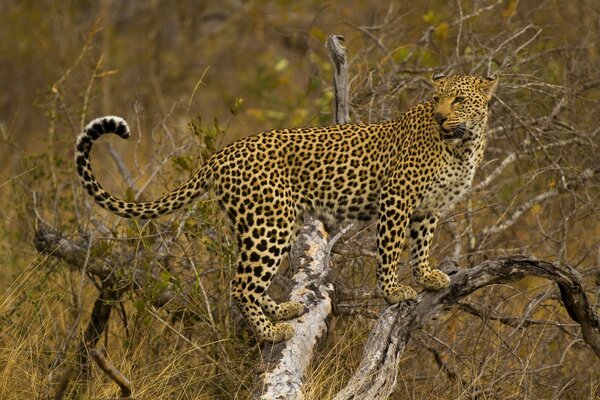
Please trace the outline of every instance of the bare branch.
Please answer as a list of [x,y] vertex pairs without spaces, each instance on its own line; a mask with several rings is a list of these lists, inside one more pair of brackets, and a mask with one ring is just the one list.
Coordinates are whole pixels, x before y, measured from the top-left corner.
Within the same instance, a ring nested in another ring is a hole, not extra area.
[[483,320],[492,320],[497,321],[514,328],[522,329],[533,325],[554,326],[568,333],[567,326],[577,326],[577,324],[563,324],[550,320],[538,320],[527,318],[508,316],[500,316],[495,314],[492,310],[470,302],[460,301],[457,304],[460,309]]
[[388,399],[396,385],[398,362],[413,332],[429,321],[435,318],[444,310],[455,305],[464,297],[485,286],[517,281],[528,275],[542,277],[555,282],[559,288],[564,307],[574,321],[579,322],[584,340],[600,359],[600,321],[584,291],[579,274],[568,266],[560,268],[554,264],[531,257],[517,256],[485,262],[473,268],[460,270],[452,275],[451,285],[446,289],[435,292],[422,292],[416,302],[393,305],[384,310],[371,333],[363,354],[360,366],[345,388],[334,398],[338,400],[349,399]]
[[342,35],[330,35],[327,40],[326,45],[330,59],[335,68],[334,79],[334,91],[335,89],[333,120],[333,124],[345,124],[350,122],[349,113],[349,107],[348,90],[349,92],[348,79],[347,52],[345,48],[341,43],[344,39]]
[[[522,154],[515,152],[510,153],[501,161],[499,165],[480,182],[471,189],[472,192],[479,191],[487,187],[493,181],[500,176],[505,169],[520,157],[533,154],[537,151],[550,149],[550,148],[566,146],[575,143],[584,145],[583,141],[579,138],[573,138],[547,144],[526,150],[525,154]],[[531,141],[527,140],[523,143],[523,147],[527,147]]]
[[135,191],[135,181],[132,176],[129,170],[125,164],[121,156],[114,148],[110,142],[107,147],[108,147],[108,153],[113,159],[116,165],[118,170],[125,181],[127,183],[128,187]]
[[90,353],[92,357],[97,364],[107,376],[117,384],[121,389],[121,398],[129,398],[131,395],[131,383],[129,379],[121,372],[110,363],[99,351],[95,349],[90,349]]
[[[137,290],[146,286],[149,280],[160,279],[160,277],[149,276],[148,271],[144,271],[131,266],[133,254],[121,255],[122,260],[117,253],[114,257],[106,256],[86,262],[89,253],[87,245],[65,236],[60,232],[46,225],[41,225],[34,237],[34,246],[41,253],[49,255],[65,261],[71,269],[86,272],[95,276],[103,282],[107,282],[118,277],[121,291],[130,288]],[[171,285],[169,285],[155,297],[154,303],[158,308],[168,304],[175,310],[184,309],[189,302],[184,293],[179,292]]]
[[576,186],[580,186],[600,173],[600,167],[595,168],[589,168],[580,173],[578,176],[571,180],[563,182],[561,186],[549,190],[539,194],[531,198],[512,210],[512,213],[501,223],[499,222],[493,225],[488,226],[481,231],[482,236],[499,234],[514,225],[520,217],[536,205],[565,192],[567,188],[571,189]]

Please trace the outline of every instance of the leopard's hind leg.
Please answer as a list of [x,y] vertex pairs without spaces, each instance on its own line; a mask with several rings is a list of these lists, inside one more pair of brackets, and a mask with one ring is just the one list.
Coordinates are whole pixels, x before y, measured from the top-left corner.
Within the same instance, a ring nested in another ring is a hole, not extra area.
[[278,342],[289,339],[293,334],[293,329],[287,323],[278,323],[274,324],[268,319],[267,315],[277,321],[294,318],[304,313],[304,307],[298,302],[290,301],[279,304],[275,303],[266,293],[275,274],[291,243],[296,212],[292,204],[283,197],[275,196],[269,196],[269,200],[255,202],[256,207],[249,207],[245,215],[238,217],[236,225],[238,234],[239,254],[239,261],[236,275],[232,282],[232,294],[240,310],[254,330],[260,341]]

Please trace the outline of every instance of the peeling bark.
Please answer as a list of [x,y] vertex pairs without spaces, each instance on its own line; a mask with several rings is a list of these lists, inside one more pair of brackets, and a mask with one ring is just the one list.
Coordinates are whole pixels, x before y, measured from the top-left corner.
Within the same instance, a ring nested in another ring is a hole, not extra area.
[[291,255],[293,269],[298,271],[293,277],[294,287],[290,296],[292,300],[301,301],[309,310],[300,317],[289,322],[295,330],[294,336],[286,342],[274,344],[266,344],[262,351],[262,363],[255,395],[262,399],[303,399],[301,390],[304,377],[313,358],[318,340],[327,333],[327,319],[331,314],[333,285],[330,279],[329,258],[331,247],[339,235],[328,241],[328,236],[321,222],[309,216],[299,235]]

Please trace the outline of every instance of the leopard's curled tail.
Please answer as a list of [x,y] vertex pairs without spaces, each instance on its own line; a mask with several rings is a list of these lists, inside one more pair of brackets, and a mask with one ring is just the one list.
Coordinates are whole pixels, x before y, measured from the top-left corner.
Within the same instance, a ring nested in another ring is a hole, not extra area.
[[90,161],[90,152],[93,144],[102,134],[113,133],[125,139],[129,138],[130,130],[125,120],[116,116],[106,116],[95,119],[89,123],[78,137],[75,149],[75,159],[77,170],[82,186],[97,203],[104,208],[122,217],[129,218],[140,218],[149,219],[170,213],[188,204],[205,192],[208,169],[206,165],[202,168],[191,178],[177,189],[154,201],[148,202],[129,202],[121,200],[104,190],[93,174]]

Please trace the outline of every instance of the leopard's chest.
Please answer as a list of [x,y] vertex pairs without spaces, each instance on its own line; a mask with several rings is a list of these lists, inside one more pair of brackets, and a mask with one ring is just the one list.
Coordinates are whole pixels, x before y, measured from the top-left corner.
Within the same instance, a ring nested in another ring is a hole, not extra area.
[[447,161],[434,178],[425,192],[418,209],[422,211],[426,211],[438,214],[446,212],[452,209],[467,193],[472,183],[477,168],[481,159],[483,149],[475,147],[463,158],[449,157]]

